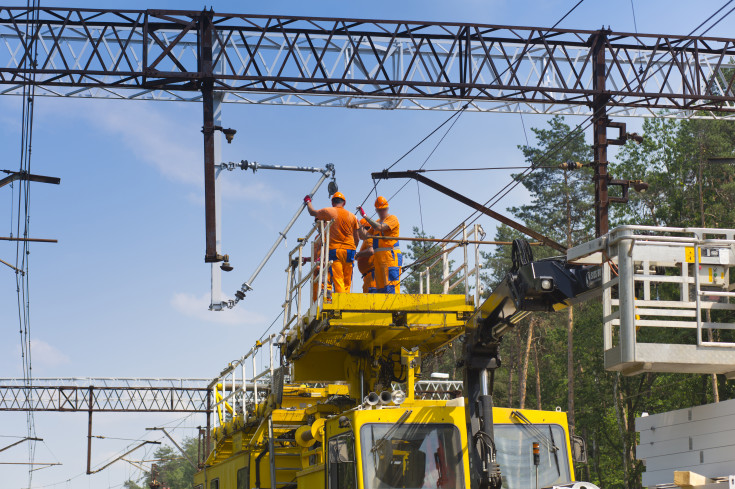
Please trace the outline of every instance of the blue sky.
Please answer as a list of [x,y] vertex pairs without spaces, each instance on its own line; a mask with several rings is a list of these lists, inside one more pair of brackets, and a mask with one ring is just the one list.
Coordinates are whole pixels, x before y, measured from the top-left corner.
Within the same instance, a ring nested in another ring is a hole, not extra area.
[[[34,376],[41,377],[213,377],[230,361],[245,353],[279,311],[283,295],[285,246],[255,282],[255,289],[235,310],[224,313],[208,313],[209,266],[204,263],[204,222],[202,181],[201,106],[196,104],[38,98],[35,111],[33,172],[61,177],[61,186],[34,184],[32,192],[31,225],[33,237],[59,239],[59,244],[36,244],[31,247],[31,304]],[[336,164],[337,180],[352,209],[370,189],[369,173],[386,167],[449,115],[445,113],[224,105],[224,125],[239,130],[233,144],[223,146],[224,160],[321,166],[329,162]],[[317,176],[263,171],[229,173],[223,198],[223,250],[230,254],[235,270],[224,277],[224,290],[230,294],[249,276]],[[551,26],[576,1],[380,1],[365,2],[323,1],[215,2],[214,11],[477,22],[538,26]],[[466,113],[428,163],[427,167],[519,165],[524,162],[516,145],[525,143],[520,116]],[[37,433],[47,441],[36,450],[38,461],[62,461],[63,465],[34,473],[34,488],[65,480],[84,471],[86,440],[85,414],[37,414]],[[686,34],[720,5],[721,1],[692,2],[653,0],[635,0],[638,31]],[[19,377],[21,370],[14,273],[4,267],[0,269],[0,377]],[[630,0],[586,1],[560,26],[593,29],[609,25],[615,30],[634,31]],[[424,187],[421,191],[425,231],[441,236],[469,213],[466,208]],[[19,163],[20,98],[0,97],[1,168],[16,169]],[[128,439],[144,435],[144,427],[177,421],[178,416],[97,415],[94,434]],[[441,175],[442,183],[482,202],[508,181],[508,173]],[[98,475],[78,477],[58,488],[114,487],[135,471],[119,463]],[[390,205],[401,221],[404,235],[420,223],[416,185],[412,184]],[[0,465],[4,488],[26,487],[25,468]],[[94,464],[121,452],[128,441],[95,441]],[[0,435],[24,435],[23,415],[1,413]],[[124,8],[203,8],[200,2],[124,2]],[[396,168],[418,168],[434,145],[422,146]],[[9,233],[10,189],[3,188],[0,197],[6,217],[0,221],[0,236]],[[25,460],[24,446],[1,453],[0,462]],[[731,35],[735,17],[724,22],[709,34]],[[310,221],[304,216],[288,237],[291,246]],[[13,260],[15,245],[0,242],[0,259]],[[521,202],[526,196],[518,190],[499,204],[503,208]],[[389,196],[402,182],[381,183],[378,191]],[[526,127],[544,125],[545,116],[525,116]],[[116,6],[109,2],[78,1],[73,6]],[[204,422],[193,416],[181,424],[188,429]],[[315,197],[316,205],[327,205],[325,188]],[[494,224],[485,218],[480,221],[492,237]],[[640,120],[628,120],[631,130],[640,127]]]

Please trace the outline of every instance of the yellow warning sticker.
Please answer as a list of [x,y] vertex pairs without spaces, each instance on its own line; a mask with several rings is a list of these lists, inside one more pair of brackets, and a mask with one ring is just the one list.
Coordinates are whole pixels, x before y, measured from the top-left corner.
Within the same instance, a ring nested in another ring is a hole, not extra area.
[[[686,263],[695,263],[694,247],[686,247],[685,250],[685,259]],[[701,262],[701,247],[699,250],[699,258]]]

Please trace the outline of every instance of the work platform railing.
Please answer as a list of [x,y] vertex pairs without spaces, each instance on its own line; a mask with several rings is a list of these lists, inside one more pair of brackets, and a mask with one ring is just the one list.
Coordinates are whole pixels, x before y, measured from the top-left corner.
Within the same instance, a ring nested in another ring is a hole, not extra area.
[[[603,263],[603,329],[606,368],[632,374],[648,371],[694,373],[720,373],[732,376],[735,372],[735,285],[730,283],[730,269],[735,266],[735,230],[729,229],[622,226],[602,237],[569,250],[568,259],[573,262]],[[669,331],[662,334],[661,329]]]
[[274,342],[277,336],[273,334],[258,342],[241,358],[230,363],[209,385],[214,402],[213,407],[215,414],[215,426],[220,426],[232,420],[235,415],[240,415],[247,422],[249,413],[255,413],[257,404],[265,400],[274,389],[274,384],[282,385],[275,378],[276,368],[274,364]]
[[[485,233],[480,225],[467,226],[463,224],[453,230],[446,238],[396,237],[399,242],[427,242],[427,252],[423,256],[415,257],[418,261],[411,265],[416,275],[420,294],[437,293],[450,294],[458,288],[464,293],[467,303],[479,304],[482,292],[481,275],[482,265],[480,251],[480,245],[510,245],[510,242],[484,241]],[[283,306],[284,310],[282,332],[284,336],[296,325],[303,327],[304,316],[308,313],[314,314],[324,300],[330,301],[332,292],[328,277],[328,271],[330,264],[328,247],[331,222],[318,221],[289,253],[286,274],[286,292]],[[432,284],[432,277],[441,277],[441,282]],[[404,271],[401,275],[402,285],[407,275]],[[359,289],[360,284],[353,283],[352,290]]]
[[[288,330],[291,326],[300,324],[305,311],[305,305],[309,304],[307,308],[331,295],[331,291],[328,286],[328,271],[330,265],[328,247],[331,227],[333,222],[317,221],[303,238],[299,238],[297,246],[290,251],[288,258],[288,265],[285,271],[287,276],[286,287],[286,294],[283,306],[284,311],[282,333]],[[304,302],[304,287],[309,286],[308,302]],[[304,253],[308,246],[309,254]],[[308,262],[309,266],[305,266]]]
[[[433,239],[425,240],[434,243],[440,243],[440,257],[424,267],[420,267],[419,277],[420,293],[431,293],[431,270],[441,265],[441,281],[442,293],[448,294],[460,285],[464,285],[464,292],[468,302],[473,295],[477,306],[482,292],[480,276],[481,265],[479,248],[486,234],[478,223],[468,229],[464,222],[450,232],[446,239],[439,240]],[[450,265],[458,255],[461,257],[460,264],[456,269],[451,270]],[[474,284],[470,283],[474,277]]]

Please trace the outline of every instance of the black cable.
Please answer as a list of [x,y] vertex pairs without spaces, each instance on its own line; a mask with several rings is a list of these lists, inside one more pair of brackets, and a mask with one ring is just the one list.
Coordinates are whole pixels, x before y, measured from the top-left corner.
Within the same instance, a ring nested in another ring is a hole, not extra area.
[[[454,121],[448,128],[421,165],[420,164],[419,170],[422,170],[423,168],[444,140],[459,119],[458,116]],[[405,188],[411,180],[407,180],[407,181],[403,183],[399,189],[391,195],[388,199],[389,202]],[[461,110],[458,114],[461,114]]]
[[[480,94],[479,92],[459,109],[455,112],[446,120],[389,166],[386,171],[391,169],[435,133],[456,116],[458,121],[458,117],[476,100]],[[544,36],[558,25],[580,5],[585,0],[580,0],[569,10],[549,29],[542,35]],[[420,168],[422,168],[441,143],[456,122],[456,119],[423,163]],[[499,73],[489,85],[495,84],[511,67],[514,63],[510,63],[503,71]],[[516,59],[520,62],[530,48],[530,44],[527,44]],[[371,192],[376,190],[378,182],[375,182],[372,188],[362,203],[361,207],[365,205]],[[388,199],[389,201],[404,189],[408,182],[406,182]],[[525,125],[522,120],[523,126],[525,135]],[[528,141],[527,135],[526,140]]]
[[284,314],[284,310],[281,310],[281,311],[278,316],[277,316],[266,330],[261,336],[258,340],[258,341],[262,340],[265,336],[271,329],[279,318]]
[[[727,2],[691,31],[686,37],[692,36],[697,30],[703,26],[735,0],[728,0]],[[716,22],[698,36],[703,36],[731,13],[735,8],[728,12]],[[665,67],[660,66],[639,83],[641,86]],[[684,49],[690,45],[695,39],[689,39],[684,45],[676,49]],[[651,62],[650,65],[658,63],[668,53],[663,53],[656,60]],[[679,43],[685,39],[679,39],[674,43]]]
[[[31,173],[32,136],[38,47],[40,4],[39,0],[27,0],[25,38],[28,43],[20,68],[27,71],[29,78],[29,83],[23,86],[23,99],[21,123],[20,172]],[[21,272],[16,272],[16,287],[24,383],[27,388],[26,392],[32,392],[32,365],[30,323],[29,272],[29,242],[25,240],[16,242],[16,252],[15,267]],[[30,223],[30,179],[19,183],[16,235],[20,238],[21,215],[23,222],[23,236],[28,238]],[[36,438],[33,398],[26,397],[24,401],[27,405],[26,418],[28,438]],[[32,487],[33,465],[35,454],[35,441],[30,441],[28,445],[29,468],[28,473],[28,486]]]
[[[440,129],[454,118],[459,116],[466,108],[468,104],[466,104],[458,111],[456,111],[449,117],[412,147],[385,169],[386,172],[391,169],[422,144]],[[378,182],[376,181],[364,200],[361,205],[361,207],[365,205],[370,195],[377,187]]]
[[416,181],[417,188],[417,192],[419,208],[420,217],[421,229],[422,234],[425,234],[424,229],[423,217],[422,208],[421,196],[420,189],[420,185],[418,181]]
[[[415,170],[414,171],[418,173],[433,172],[448,172],[475,171],[480,171],[503,170],[523,169],[523,170],[531,168],[530,164],[529,166],[508,166],[486,167],[453,168],[438,168]],[[533,168],[540,169],[557,169],[559,166],[536,166]]]
[[[513,179],[506,185],[485,202],[485,206],[491,207],[521,183],[534,169],[547,168],[538,164],[549,160],[554,154],[572,137],[577,133],[585,130],[591,126],[595,112],[567,133],[567,135],[541,155],[536,162],[530,166],[518,176]],[[410,274],[415,271],[414,266],[420,264],[433,258],[432,256],[424,259],[416,260],[402,268],[403,271],[407,270],[411,270]],[[460,222],[465,222],[474,217],[475,218],[466,225],[471,225],[479,219],[483,214],[478,211],[474,211],[466,218]],[[408,275],[401,274],[401,282]],[[445,239],[450,235],[451,231],[445,235]],[[602,110],[602,106],[597,110]],[[586,123],[584,127],[581,126]]]
[[530,145],[526,129],[525,124],[523,117],[523,113],[521,112],[519,112],[520,117],[524,134],[524,136],[526,143],[527,146],[531,146]]
[[550,30],[555,28],[582,3],[583,3],[584,0],[579,0],[573,7],[552,26]]

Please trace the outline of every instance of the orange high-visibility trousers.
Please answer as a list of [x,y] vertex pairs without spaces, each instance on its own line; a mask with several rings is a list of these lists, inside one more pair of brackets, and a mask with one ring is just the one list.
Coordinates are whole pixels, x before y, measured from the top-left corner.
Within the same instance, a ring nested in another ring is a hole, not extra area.
[[351,293],[351,284],[353,272],[353,263],[356,251],[345,249],[333,249],[329,251],[329,258],[331,263],[329,269],[329,284],[331,285],[333,292],[341,293],[344,292]]
[[375,281],[375,269],[373,268],[364,274],[362,278],[363,280],[363,293],[374,293],[376,288]]
[[383,293],[396,294],[400,293],[400,278],[402,263],[402,254],[398,248],[391,250],[381,250],[375,251],[374,257],[375,273],[375,285],[377,293]]

